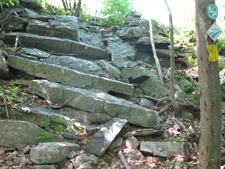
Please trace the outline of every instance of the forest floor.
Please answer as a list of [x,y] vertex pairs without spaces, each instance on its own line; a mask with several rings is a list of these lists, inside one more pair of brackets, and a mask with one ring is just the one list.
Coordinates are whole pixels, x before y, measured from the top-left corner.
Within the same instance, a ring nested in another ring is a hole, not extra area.
[[[188,111],[194,114],[194,119],[183,118],[181,117],[177,117],[178,121],[174,121],[172,118],[173,109],[171,107],[160,114],[160,116],[164,122],[164,124],[161,128],[165,133],[160,137],[136,137],[140,141],[149,141],[172,142],[185,142],[185,149],[184,153],[178,156],[170,156],[166,158],[162,158],[149,156],[142,156],[142,158],[138,160],[132,160],[128,159],[126,160],[131,169],[146,169],[150,168],[163,169],[179,169],[198,168],[199,157],[198,154],[198,145],[200,126],[199,124],[200,120],[200,112],[195,109],[190,108]],[[0,147],[0,169],[10,169],[19,168],[21,169],[32,168],[32,164],[29,155],[22,154],[23,148],[16,148],[8,152],[9,147]],[[34,96],[27,91],[27,87],[17,87],[12,83],[15,79],[13,80],[2,80],[0,86],[3,86],[5,92],[11,88],[17,89],[16,93],[21,97],[23,97],[24,105],[28,105],[45,108],[50,108],[50,107],[45,100],[41,98],[33,99]],[[98,168],[119,169],[125,168],[118,155],[119,147],[111,151],[106,151],[103,157],[101,157],[100,162]],[[18,105],[17,99],[11,94],[11,98],[6,98],[7,100],[0,99],[0,108],[5,108],[5,103],[7,106],[7,108],[16,108]],[[84,148],[86,144],[91,137],[88,137],[85,132],[80,131],[75,133],[77,135],[82,138],[82,141],[75,142],[80,145],[82,149],[81,154],[84,153]],[[119,135],[121,135],[126,132],[134,130],[141,129],[141,127],[133,125],[128,123],[124,127]],[[135,153],[139,152],[137,148],[127,148],[124,144],[121,148],[122,154],[131,153]],[[57,168],[61,169],[66,168],[70,162],[71,163],[75,164],[75,158],[74,158],[57,165]],[[195,95],[192,93],[193,96],[189,96],[192,98],[191,103],[194,103],[196,107],[199,107],[199,102],[198,97],[192,97]],[[222,134],[222,159],[224,159],[225,153],[224,154],[225,147],[224,132]],[[197,72],[196,68],[192,68],[188,73],[197,76]],[[186,98],[184,98],[180,101],[185,102],[191,102]],[[51,129],[53,132],[59,134],[57,135],[62,135],[62,132],[58,132]],[[13,164],[16,159],[19,162],[17,166]],[[101,128],[104,124],[101,125],[93,124]],[[223,113],[223,120],[225,120],[225,115],[224,110]],[[223,102],[223,110],[225,109],[225,102]],[[9,120],[11,119],[6,119],[0,117],[0,119]],[[221,167],[225,169],[225,165]],[[35,144],[30,146],[36,146]],[[163,107],[166,103],[165,101]]]

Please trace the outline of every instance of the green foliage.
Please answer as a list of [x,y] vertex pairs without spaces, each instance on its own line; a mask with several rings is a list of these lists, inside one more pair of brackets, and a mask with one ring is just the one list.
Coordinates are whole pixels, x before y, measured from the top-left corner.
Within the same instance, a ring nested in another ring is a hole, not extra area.
[[15,6],[15,3],[19,3],[19,0],[1,0],[0,4],[5,5],[9,6],[7,7],[14,6]]
[[38,1],[41,5],[43,9],[44,10],[34,10],[35,12],[41,15],[63,15],[67,14],[63,8],[59,6],[57,7],[48,2],[46,1],[48,0],[38,0]]
[[110,25],[118,25],[122,27],[123,25],[123,20],[124,22],[125,15],[127,15],[129,11],[133,10],[132,9],[131,2],[130,4],[129,0],[104,0],[102,4],[103,4],[103,7],[101,11],[102,14],[108,18],[103,20],[103,22]]
[[4,99],[3,95],[5,96],[5,100],[7,103],[11,102],[9,103],[13,103],[16,102],[19,98],[19,100],[23,100],[24,98],[20,96],[17,95],[18,92],[20,87],[22,86],[15,86],[15,82],[11,82],[8,87],[7,89],[3,88],[0,88],[0,98]]
[[221,69],[225,68],[225,64],[223,64],[218,67]]
[[186,62],[188,66],[188,68],[191,68],[197,66],[197,58],[194,58],[191,56],[186,58]]
[[48,134],[42,132],[37,133],[40,135],[34,139],[42,139],[47,142],[49,141],[46,139],[56,136],[54,135],[50,134],[52,135]]
[[218,45],[219,51],[225,51],[225,29],[223,29],[223,31],[224,33],[220,35],[219,39],[218,40]]
[[181,137],[177,137],[173,139],[173,143],[186,142],[187,140]]

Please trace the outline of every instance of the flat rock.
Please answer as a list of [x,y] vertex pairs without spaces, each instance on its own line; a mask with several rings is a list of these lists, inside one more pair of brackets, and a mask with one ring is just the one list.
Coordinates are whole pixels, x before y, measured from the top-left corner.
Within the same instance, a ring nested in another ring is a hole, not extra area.
[[119,79],[121,75],[121,71],[117,68],[104,60],[101,60],[97,62],[106,72],[111,73],[118,79]]
[[34,48],[22,48],[19,52],[29,56],[33,56],[37,58],[37,59],[42,58],[46,58],[50,57],[50,54],[41,50]]
[[126,119],[131,123],[145,127],[154,127],[156,124],[156,120],[158,116],[154,111],[137,105],[133,103],[123,99],[117,98],[113,96],[98,90],[88,90],[71,87],[65,86],[57,83],[44,80],[35,80],[31,82],[31,83],[28,89],[29,92],[38,95],[43,98],[50,100],[57,103],[74,107],[83,110],[90,112],[97,113],[102,113],[107,114],[112,117],[116,117]]
[[58,168],[54,165],[35,165],[34,164],[33,169],[56,169]]
[[85,59],[76,58],[72,56],[57,56],[53,55],[48,58],[44,59],[40,59],[41,62],[45,63],[58,65],[63,67],[76,70],[82,72],[86,73],[100,76],[104,77],[108,77],[108,74],[100,67],[95,63],[90,61],[85,60]]
[[82,139],[77,136],[72,132],[68,132],[66,131],[63,136],[63,137],[71,140],[75,140],[82,141],[80,140]]
[[[166,57],[170,57],[170,50],[166,49],[156,49],[157,55],[159,56]],[[177,57],[178,56],[175,52],[174,55],[174,57]]]
[[140,83],[142,82],[148,78],[155,75],[153,74],[155,73],[153,73],[146,68],[142,67],[138,67],[134,68],[126,68],[122,69],[122,73],[121,76],[126,79],[129,79],[130,82],[136,83]]
[[101,156],[103,155],[106,150],[110,145],[114,139],[121,130],[123,127],[127,122],[127,120],[123,119],[114,118],[108,122],[95,134],[92,137],[88,142],[86,145],[85,150],[86,152],[94,154],[100,157]]
[[181,154],[184,150],[184,144],[183,142],[179,143],[165,142],[141,142],[140,147],[140,151],[143,153],[149,153],[154,155],[152,156],[168,157],[170,155],[177,156],[175,155]]
[[137,140],[138,139],[133,136],[130,137],[125,140],[125,143],[126,147],[133,148],[137,148],[139,144],[139,141]]
[[106,50],[98,48],[85,44],[81,43],[71,40],[58,38],[52,37],[42,36],[25,33],[18,33],[12,32],[14,33],[9,33],[5,34],[5,37],[6,43],[13,44],[14,46],[16,36],[19,36],[19,40],[24,46],[28,46],[31,48],[37,48],[44,51],[53,51],[61,53],[66,53],[70,54],[73,53],[77,57],[85,59],[106,59],[111,58],[109,53]]
[[125,133],[123,136],[123,137],[138,136],[159,136],[163,134],[163,131],[161,130],[145,129],[139,129],[141,130],[136,130],[129,132]]
[[44,133],[50,136],[53,136],[53,137],[48,138],[48,141],[56,141],[60,142],[64,140],[58,136],[54,136],[51,134],[45,131],[36,125],[28,122],[22,121],[8,121],[0,120],[0,126],[1,130],[0,135],[0,145],[3,146],[20,147],[24,147],[28,145],[40,143],[39,142],[47,141],[43,139],[39,138],[40,139],[35,139],[40,136],[39,133]]
[[30,153],[30,157],[33,163],[36,164],[48,164],[59,163],[67,159],[67,154],[72,151],[78,151],[80,150],[80,146],[78,144],[65,142],[49,142],[47,143],[39,143],[38,146],[35,147],[31,149]]
[[[134,89],[133,85],[110,79],[97,76],[66,68],[57,65],[45,64],[41,62],[27,59],[11,55],[8,55],[8,59],[7,64],[12,67],[16,69],[18,69],[30,75],[43,78],[63,84],[68,86],[84,88],[94,88],[99,89],[106,92],[110,91],[127,95],[133,95]],[[75,80],[70,80],[73,79]]]

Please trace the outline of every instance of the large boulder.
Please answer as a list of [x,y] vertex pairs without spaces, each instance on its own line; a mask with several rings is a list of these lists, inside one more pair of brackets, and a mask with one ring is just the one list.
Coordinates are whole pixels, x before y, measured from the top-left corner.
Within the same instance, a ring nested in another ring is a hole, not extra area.
[[79,33],[79,40],[83,43],[94,46],[100,48],[103,46],[103,45],[99,37],[97,36],[99,35],[94,33],[90,34],[82,30],[80,30]]
[[144,93],[148,95],[152,95],[154,97],[159,98],[167,95],[168,93],[163,85],[160,81],[158,77],[156,76],[152,76],[146,80],[142,83],[140,87],[144,92]]
[[[0,146],[22,147],[24,147],[28,145],[35,144],[42,142],[49,141],[53,141],[62,142],[63,140],[62,138],[53,134],[47,132],[36,125],[33,124],[29,122],[21,121],[12,121],[0,120],[0,126],[1,130],[0,135]],[[48,136],[48,138],[41,138],[42,135]],[[43,134],[41,135],[40,135],[40,133]]]
[[[79,39],[79,30],[77,17],[73,16],[65,15],[43,16],[39,15],[41,16],[32,17],[36,19],[41,19],[39,20],[34,20],[30,21],[27,27],[27,33],[38,34],[38,35],[54,37],[63,38],[74,40],[78,41]],[[43,21],[39,21],[42,20],[47,20],[47,22]]]
[[145,127],[154,127],[156,124],[158,115],[153,111],[137,105],[133,103],[123,99],[117,98],[113,96],[98,90],[88,90],[71,87],[66,86],[58,84],[59,83],[52,82],[45,80],[35,80],[31,82],[31,83],[28,89],[29,92],[38,95],[43,98],[50,100],[53,102],[74,107],[80,109],[90,112],[107,114],[112,117],[116,117],[128,120],[128,122]]
[[98,76],[85,73],[71,69],[62,67],[57,65],[47,64],[40,62],[19,57],[11,55],[8,55],[8,59],[7,64],[12,67],[16,69],[20,70],[30,75],[43,78],[63,84],[69,86],[84,88],[92,88],[99,89],[106,92],[110,92],[109,91],[123,94],[128,95],[132,95],[134,91],[134,89],[133,85],[126,83],[106,78],[103,78]]
[[86,145],[85,150],[86,152],[94,154],[100,157],[101,156],[103,155],[106,150],[110,145],[114,139],[121,130],[123,127],[127,122],[127,120],[123,119],[114,118],[108,122],[95,134],[93,136],[88,142]]
[[65,142],[49,142],[47,143],[39,143],[38,146],[35,147],[31,149],[30,153],[30,157],[33,163],[36,164],[46,164],[59,163],[67,159],[67,155],[72,151],[78,151],[80,150],[80,146],[78,144]]
[[89,45],[66,39],[51,37],[41,36],[25,33],[18,33],[12,32],[14,33],[9,33],[5,34],[5,39],[6,43],[8,43],[14,45],[16,37],[19,36],[19,40],[24,46],[28,46],[31,48],[36,48],[45,51],[54,51],[59,53],[63,53],[64,55],[71,54],[77,57],[85,59],[106,59],[111,58],[109,53],[106,50],[94,47]]

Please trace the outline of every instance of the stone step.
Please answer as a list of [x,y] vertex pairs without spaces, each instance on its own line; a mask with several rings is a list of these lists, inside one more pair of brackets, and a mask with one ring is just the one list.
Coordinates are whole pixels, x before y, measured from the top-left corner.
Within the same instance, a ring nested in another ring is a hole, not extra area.
[[131,84],[125,83],[118,81],[93,75],[62,67],[57,65],[46,64],[38,61],[26,59],[24,58],[12,55],[7,55],[8,59],[7,64],[12,67],[16,69],[20,70],[30,75],[42,78],[69,86],[83,88],[92,88],[101,90],[105,92],[112,92],[119,93],[127,95],[133,95],[134,89],[133,85]]
[[104,92],[97,90],[89,90],[71,87],[52,82],[45,80],[33,80],[28,87],[28,91],[33,94],[39,95],[41,97],[56,103],[69,106],[90,112],[97,113],[103,113],[108,115],[112,117],[116,117],[128,120],[128,122],[141,126],[146,127],[154,127],[157,123],[158,114],[152,110],[144,108],[126,100],[118,98]]
[[70,54],[74,54],[74,56],[85,59],[106,59],[111,58],[111,55],[106,50],[89,45],[75,41],[67,39],[57,38],[53,37],[41,36],[32,34],[24,33],[13,32],[11,33],[7,33],[4,38],[6,43],[10,44],[14,46],[16,37],[18,36],[19,37],[19,41],[23,46],[31,48],[36,48],[45,51],[54,51],[59,53]]

